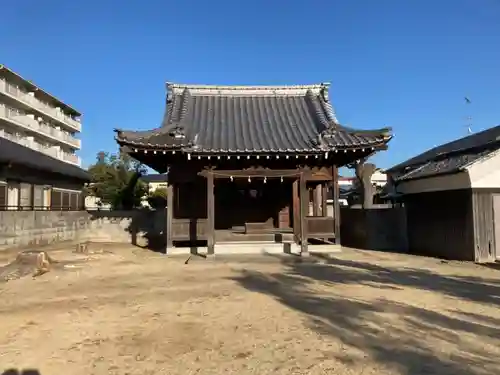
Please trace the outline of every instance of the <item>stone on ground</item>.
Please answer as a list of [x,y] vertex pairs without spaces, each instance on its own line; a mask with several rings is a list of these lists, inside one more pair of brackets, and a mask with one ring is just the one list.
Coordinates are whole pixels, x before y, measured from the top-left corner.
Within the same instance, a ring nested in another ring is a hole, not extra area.
[[7,265],[0,268],[0,281],[8,281],[13,280],[30,275],[30,274],[34,277],[42,275],[50,271],[51,267],[55,262],[45,251],[39,251],[30,250],[26,251],[23,251],[18,254],[15,260]]

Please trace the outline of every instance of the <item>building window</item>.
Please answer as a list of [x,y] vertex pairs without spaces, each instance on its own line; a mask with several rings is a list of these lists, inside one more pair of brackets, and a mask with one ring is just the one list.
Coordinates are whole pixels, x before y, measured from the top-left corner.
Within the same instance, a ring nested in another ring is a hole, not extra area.
[[66,191],[64,192],[62,192],[62,207],[64,210],[68,210],[70,207],[70,197],[71,193]]
[[32,209],[32,184],[22,183],[20,184],[19,193],[19,208],[22,210],[27,210]]
[[19,207],[19,193],[20,187],[18,183],[12,182],[8,182],[7,187],[7,208],[10,210],[17,210]]
[[80,204],[80,192],[74,191],[63,191],[52,189],[52,192],[50,196],[50,203],[51,201],[50,207],[55,210],[79,210],[81,205]]
[[78,210],[79,208],[79,193],[73,192],[75,193],[71,193],[70,200],[70,209],[73,210]]
[[7,205],[7,185],[3,183],[0,182],[0,210],[2,210],[6,209]]
[[33,208],[36,210],[43,209],[44,207],[44,186],[35,185],[33,188]]
[[57,190],[55,190],[53,189],[51,193],[51,199],[50,197],[51,206],[50,204],[51,209],[57,210],[61,210],[62,208],[62,192]]
[[43,209],[46,210],[50,209],[51,205],[51,187],[49,186],[44,186],[43,191]]

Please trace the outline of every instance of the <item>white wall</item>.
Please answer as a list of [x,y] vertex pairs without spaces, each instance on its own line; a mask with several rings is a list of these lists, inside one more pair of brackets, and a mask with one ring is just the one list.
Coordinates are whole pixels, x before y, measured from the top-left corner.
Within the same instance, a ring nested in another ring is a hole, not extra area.
[[472,188],[496,188],[500,187],[500,149],[477,162],[467,168],[470,178]]

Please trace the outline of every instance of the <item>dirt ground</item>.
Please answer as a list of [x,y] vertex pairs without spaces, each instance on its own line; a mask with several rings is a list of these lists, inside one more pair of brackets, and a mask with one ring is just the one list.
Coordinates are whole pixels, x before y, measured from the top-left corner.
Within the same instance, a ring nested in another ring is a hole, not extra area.
[[[0,284],[0,372],[9,369],[37,369],[41,375],[62,374],[82,375],[127,374],[351,374],[355,375],[382,374],[427,375],[500,374],[500,270],[477,265],[386,253],[346,250],[332,258],[322,258],[323,263],[299,262],[301,258],[264,255],[249,257],[222,256],[214,260],[196,258],[184,265],[185,257],[167,257],[138,248],[105,246],[105,253],[98,253],[86,256],[64,249],[51,251],[50,255],[57,260],[77,261],[71,268],[55,270],[37,278],[26,277]],[[16,256],[12,253],[4,253],[0,261],[5,263]]]

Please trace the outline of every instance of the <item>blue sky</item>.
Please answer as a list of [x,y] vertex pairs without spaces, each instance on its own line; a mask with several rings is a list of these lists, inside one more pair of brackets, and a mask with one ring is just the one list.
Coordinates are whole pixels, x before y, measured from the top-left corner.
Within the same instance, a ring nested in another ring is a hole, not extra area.
[[[143,0],[115,1],[16,0],[3,7],[0,25],[0,62],[84,112],[81,156],[85,165],[92,163],[98,150],[117,151],[112,128],[146,129],[159,126],[164,109],[165,81],[213,84],[301,84],[331,82],[331,96],[340,121],[352,127],[368,129],[392,126],[395,134],[388,151],[378,154],[373,160],[381,167],[388,167],[428,148],[467,134],[467,116],[472,116],[473,130],[477,131],[500,123],[500,0],[313,0],[191,1]],[[464,95],[471,99],[471,105],[465,105]]]

